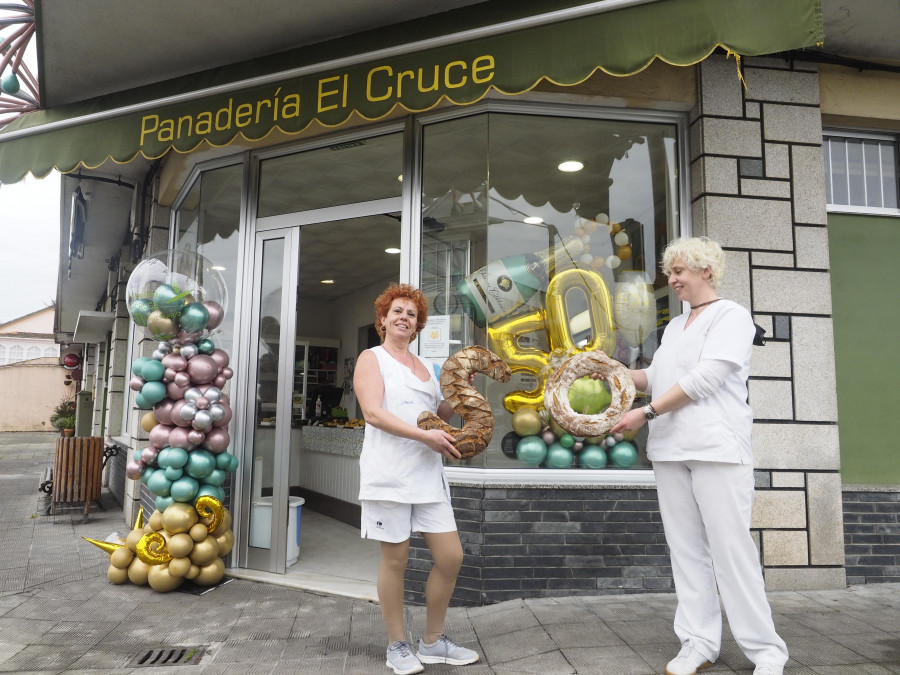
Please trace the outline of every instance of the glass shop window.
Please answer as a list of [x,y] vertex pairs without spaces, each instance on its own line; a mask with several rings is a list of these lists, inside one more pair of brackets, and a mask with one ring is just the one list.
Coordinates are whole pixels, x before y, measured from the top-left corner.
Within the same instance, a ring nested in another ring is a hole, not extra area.
[[[465,464],[481,468],[648,469],[645,449],[646,427],[635,437],[574,438],[549,421],[542,402],[545,379],[562,358],[586,347],[600,348],[631,368],[646,367],[651,361],[670,313],[671,299],[658,263],[670,233],[679,229],[676,125],[490,112],[427,125],[424,130],[422,196],[422,287],[430,301],[429,319],[445,330],[444,344],[422,344],[419,351],[438,364],[466,345],[484,345],[502,357],[514,372],[507,384],[479,376],[474,383],[491,405],[496,426],[488,449]],[[589,413],[603,411],[610,395],[602,383],[587,379],[574,383],[569,400]]]
[[829,210],[895,214],[900,213],[898,206],[898,165],[898,141],[896,137],[867,135],[843,132],[839,135],[825,134],[823,143],[826,185],[826,200]]

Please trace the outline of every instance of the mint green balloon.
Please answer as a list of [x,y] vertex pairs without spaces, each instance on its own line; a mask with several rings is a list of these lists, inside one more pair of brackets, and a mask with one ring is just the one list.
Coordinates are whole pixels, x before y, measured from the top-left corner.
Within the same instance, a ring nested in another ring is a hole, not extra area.
[[560,443],[553,443],[548,447],[545,465],[548,468],[560,469],[565,468],[570,468],[574,461],[574,455],[572,451]]
[[607,457],[605,452],[601,446],[597,445],[586,445],[578,455],[579,464],[582,468],[593,469],[604,469],[607,463]]
[[155,290],[153,299],[156,308],[160,310],[162,314],[169,317],[179,315],[185,306],[185,297],[188,293],[180,292],[168,284],[162,284]]
[[167,461],[169,466],[177,468],[183,468],[187,463],[189,458],[188,451],[182,448],[169,448],[169,452],[167,455]]
[[151,359],[142,365],[140,376],[146,381],[162,381],[166,368],[161,362],[154,359]]
[[163,471],[167,479],[171,481],[175,481],[181,478],[184,474],[184,470],[180,468],[171,467],[167,467]]
[[166,397],[166,385],[158,381],[147,381],[141,388],[139,395],[142,396],[147,408],[151,408]]
[[227,477],[226,471],[222,469],[216,468],[205,478],[205,484],[217,487],[222,487]]
[[149,316],[154,309],[153,301],[147,298],[139,298],[134,300],[129,308],[129,314],[136,325],[142,327],[146,327]]
[[181,328],[190,333],[202,331],[206,326],[209,320],[209,311],[202,303],[194,302],[187,305],[181,310],[180,321]]
[[516,454],[518,459],[524,464],[535,467],[539,466],[547,456],[547,446],[543,439],[535,435],[533,436],[526,436],[520,439],[516,447]]
[[171,489],[173,484],[165,475],[165,471],[155,471],[150,477],[146,484],[149,490],[155,495],[165,497],[170,495]]
[[210,475],[216,468],[216,459],[208,450],[194,450],[189,453],[188,461],[185,467],[185,472],[190,476],[196,479],[203,479]]
[[609,457],[612,465],[621,468],[631,468],[636,463],[638,455],[637,451],[634,445],[627,441],[622,441],[615,444],[609,451]]
[[171,488],[171,495],[176,502],[190,502],[195,498],[200,488],[198,481],[188,476],[185,476],[173,482]]
[[174,503],[174,500],[169,496],[156,496],[155,503],[156,509],[162,513],[163,511]]
[[132,364],[132,370],[133,374],[139,377],[142,377],[141,373],[144,366],[147,362],[153,361],[154,360],[148,357],[142,356],[135,359]]

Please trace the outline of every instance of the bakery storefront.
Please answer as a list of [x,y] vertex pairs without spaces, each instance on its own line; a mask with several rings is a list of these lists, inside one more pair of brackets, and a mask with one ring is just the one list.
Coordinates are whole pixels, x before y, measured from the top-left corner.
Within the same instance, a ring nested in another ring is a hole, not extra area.
[[[711,3],[645,3],[620,12],[592,11],[552,21],[514,23],[487,37],[446,36],[395,55],[388,50],[301,67],[291,76],[261,77],[253,85],[176,103],[159,100],[133,113],[46,132],[32,139],[51,144],[58,133],[87,148],[87,137],[107,139],[97,158],[78,157],[78,166],[98,166],[100,157],[160,157],[157,175],[170,210],[167,248],[194,250],[220,269],[232,299],[216,342],[232,354],[232,449],[242,462],[228,489],[237,544],[230,560],[231,573],[354,594],[374,593],[378,546],[358,539],[358,458],[364,433],[351,382],[356,356],[379,342],[373,326],[373,299],[392,281],[410,282],[422,288],[430,302],[429,322],[414,349],[437,365],[469,344],[488,347],[509,363],[514,376],[505,384],[479,376],[474,383],[494,410],[495,431],[485,453],[447,467],[466,557],[454,600],[468,605],[533,595],[647,588],[667,577],[665,549],[644,445],[646,429],[631,437],[574,438],[541,416],[545,380],[562,359],[582,349],[601,349],[631,368],[650,363],[665,323],[682,309],[658,269],[661,252],[671,238],[691,233],[689,162],[690,111],[697,105],[696,65],[720,45],[741,54],[767,53],[814,43],[807,3],[785,3],[782,35],[772,36],[772,15],[759,22],[749,4],[722,18]],[[662,28],[667,24],[700,20],[685,13],[692,7],[717,20],[703,39]],[[597,407],[609,398],[601,383],[583,381],[572,394]],[[413,561],[406,586],[411,600],[423,598],[424,578]],[[129,400],[125,414],[135,448],[141,443],[137,412]],[[153,342],[133,335],[132,356],[153,351]],[[648,46],[647,25],[668,36]],[[414,539],[412,558],[428,553]],[[140,501],[153,509],[146,489]]]

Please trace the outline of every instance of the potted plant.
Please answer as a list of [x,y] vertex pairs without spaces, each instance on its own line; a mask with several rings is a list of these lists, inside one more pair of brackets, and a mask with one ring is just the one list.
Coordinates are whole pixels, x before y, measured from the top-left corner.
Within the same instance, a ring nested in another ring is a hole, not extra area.
[[56,406],[49,419],[50,423],[59,430],[63,436],[74,436],[75,420],[76,405],[75,401],[69,398],[63,398]]

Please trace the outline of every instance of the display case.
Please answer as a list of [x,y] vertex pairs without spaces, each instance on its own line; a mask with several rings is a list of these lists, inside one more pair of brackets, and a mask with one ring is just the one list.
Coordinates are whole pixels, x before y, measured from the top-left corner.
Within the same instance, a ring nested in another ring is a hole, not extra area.
[[[339,341],[321,338],[297,340],[295,350],[292,413],[292,425],[299,426],[302,420],[314,419],[315,415],[316,391],[326,387],[337,387],[337,368],[339,352]],[[322,414],[328,414],[329,410],[325,410]]]

